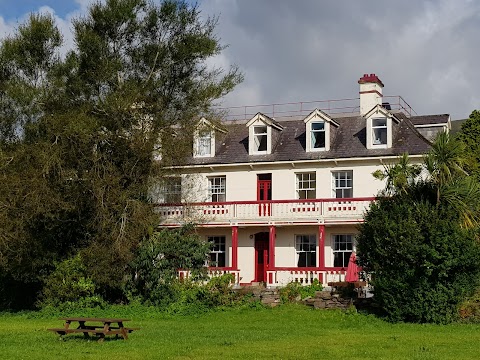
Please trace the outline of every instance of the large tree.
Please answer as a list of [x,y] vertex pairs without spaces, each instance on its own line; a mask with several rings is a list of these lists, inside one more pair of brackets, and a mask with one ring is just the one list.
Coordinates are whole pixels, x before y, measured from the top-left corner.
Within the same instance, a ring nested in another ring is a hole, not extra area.
[[[242,79],[236,67],[227,71],[207,66],[206,59],[218,54],[223,48],[215,34],[216,18],[204,18],[197,7],[187,2],[166,0],[157,5],[145,0],[108,0],[104,3],[94,3],[85,16],[73,21],[76,46],[62,59],[59,54],[62,38],[51,17],[46,15],[32,15],[26,24],[20,26],[14,35],[3,40],[0,46],[0,190],[0,223],[3,230],[0,237],[0,286],[35,292],[45,275],[52,270],[53,263],[80,253],[90,275],[106,296],[118,296],[126,268],[137,245],[159,222],[149,199],[150,180],[161,176],[168,165],[179,162],[190,153],[195,119],[200,115],[214,115],[211,103],[231,90]],[[153,153],[161,142],[162,160],[154,160]],[[11,301],[16,296],[4,296],[3,302]]]

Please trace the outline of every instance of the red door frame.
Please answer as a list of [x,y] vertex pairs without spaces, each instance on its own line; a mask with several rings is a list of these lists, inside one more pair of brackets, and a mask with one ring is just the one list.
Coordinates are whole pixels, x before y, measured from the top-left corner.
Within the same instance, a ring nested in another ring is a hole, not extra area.
[[[261,202],[267,200],[272,200],[271,195],[271,191],[272,181],[270,180],[262,180],[258,179],[257,182],[257,201]],[[270,216],[271,214],[271,203],[260,203],[259,206],[259,216]]]
[[255,235],[255,242],[254,246],[255,250],[255,277],[254,282],[263,282],[267,281],[267,273],[269,262],[269,232],[261,232],[256,234]]

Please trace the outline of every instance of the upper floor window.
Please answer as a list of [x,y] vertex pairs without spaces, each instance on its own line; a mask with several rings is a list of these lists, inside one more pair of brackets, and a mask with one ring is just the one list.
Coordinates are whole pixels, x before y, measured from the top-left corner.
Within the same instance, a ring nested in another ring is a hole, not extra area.
[[254,151],[257,152],[267,152],[268,134],[267,130],[267,126],[254,126]]
[[320,149],[325,149],[325,138],[326,140],[325,131],[325,122],[321,121],[323,122],[312,122],[311,125],[310,139],[311,143],[310,144],[310,148],[311,150]]
[[212,267],[226,267],[226,241],[225,236],[208,236],[208,240],[211,244],[211,248],[209,266]]
[[327,114],[319,109],[315,109],[304,119],[306,135],[305,148],[307,152],[324,151],[330,151],[330,138],[333,130],[340,125]]
[[204,157],[208,157],[212,155],[211,149],[212,145],[212,132],[209,130],[201,130],[203,131],[199,131],[198,135],[197,144],[197,150],[196,155],[199,156]]
[[309,173],[296,173],[296,193],[297,199],[316,199],[316,172],[311,172]]
[[226,200],[226,177],[224,176],[220,176],[216,177],[209,177],[208,180],[208,197],[209,201],[214,202],[225,202]]
[[338,198],[353,198],[353,171],[338,171],[333,173],[333,197]]
[[333,258],[334,262],[333,267],[348,267],[349,258],[351,254],[354,249],[354,236],[350,234],[346,235],[333,235]]
[[372,144],[375,145],[387,145],[387,119],[385,118],[373,118],[372,121]]
[[194,144],[194,157],[210,157],[214,156],[214,148],[215,140],[214,136],[215,132],[211,129],[207,127],[195,131]]
[[168,177],[163,180],[162,193],[163,203],[181,203],[181,198],[182,192],[181,179],[180,177]]
[[295,244],[297,259],[297,267],[316,267],[316,235],[295,235]]

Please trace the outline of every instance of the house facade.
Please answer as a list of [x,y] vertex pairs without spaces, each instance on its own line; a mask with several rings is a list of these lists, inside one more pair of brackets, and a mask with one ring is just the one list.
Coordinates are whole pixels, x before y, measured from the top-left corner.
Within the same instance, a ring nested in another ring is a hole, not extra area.
[[[422,157],[430,148],[429,139],[439,131],[449,131],[451,118],[446,114],[422,116],[412,114],[411,109],[403,100],[397,104],[385,101],[382,81],[374,74],[365,74],[359,81],[360,97],[355,106],[347,107],[344,112],[333,111],[329,103],[328,109],[301,103],[301,110],[293,113],[279,112],[260,112],[234,120],[224,120],[220,126],[202,118],[195,134],[193,154],[178,176],[169,177],[162,187],[157,209],[162,218],[161,227],[177,227],[190,221],[198,224],[198,233],[213,244],[209,265],[211,276],[232,272],[238,284],[264,283],[268,286],[282,286],[292,281],[309,284],[316,278],[325,285],[332,281],[343,281],[351,252],[355,250],[355,235],[366,211],[384,183],[373,178],[372,173],[395,160],[406,151],[414,162],[422,162]],[[188,271],[181,271],[180,276],[187,277]]]

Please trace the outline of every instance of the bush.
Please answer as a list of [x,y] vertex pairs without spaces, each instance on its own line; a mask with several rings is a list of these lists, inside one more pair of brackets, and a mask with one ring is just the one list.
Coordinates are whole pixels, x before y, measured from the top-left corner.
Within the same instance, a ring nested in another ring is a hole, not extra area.
[[63,261],[56,264],[55,269],[47,278],[44,285],[39,303],[40,307],[63,307],[67,308],[80,307],[93,307],[101,305],[105,302],[95,293],[95,285],[92,280],[86,274],[86,269],[79,254],[74,257]]
[[152,235],[141,243],[137,251],[134,261],[130,264],[131,274],[126,291],[132,297],[140,296],[143,300],[155,305],[160,305],[173,302],[176,296],[175,291],[178,269],[185,269],[191,271],[191,280],[204,280],[206,276],[206,269],[205,265],[211,245],[196,233],[193,225],[187,225],[179,229],[165,229]]
[[317,280],[319,279],[314,279],[311,285],[304,286],[297,282],[292,282],[288,284],[284,287],[280,289],[280,296],[282,303],[288,303],[314,296],[316,291],[320,291],[323,290],[323,285]]
[[[427,322],[444,323],[452,321],[457,317],[459,304],[476,289],[480,278],[480,245],[476,238],[478,232],[461,228],[457,213],[449,208],[417,196],[413,198],[408,195],[396,195],[391,198],[382,198],[372,205],[365,217],[365,221],[360,227],[357,250],[359,262],[366,272],[371,274],[375,301],[391,321]],[[428,188],[423,188],[424,193],[428,196]]]

